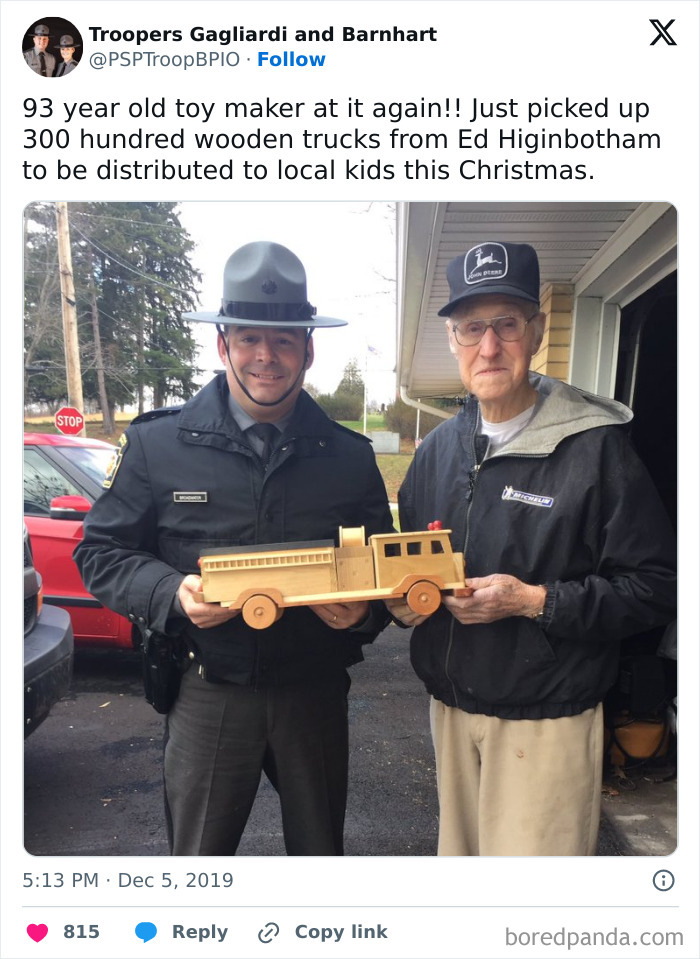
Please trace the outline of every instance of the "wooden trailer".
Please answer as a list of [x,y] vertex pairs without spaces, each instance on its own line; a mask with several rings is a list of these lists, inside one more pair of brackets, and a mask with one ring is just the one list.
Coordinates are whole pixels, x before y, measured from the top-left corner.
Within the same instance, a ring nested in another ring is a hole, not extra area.
[[202,551],[199,562],[202,580],[201,600],[241,610],[245,621],[254,628],[264,629],[280,618],[285,607],[371,600],[404,596],[413,612],[429,615],[440,606],[442,592],[449,591],[456,595],[468,595],[470,591],[464,585],[465,576],[463,555],[452,551],[448,530],[431,530],[409,533],[375,534],[365,543],[365,529],[340,527],[338,548],[331,540],[284,544],[273,544]]

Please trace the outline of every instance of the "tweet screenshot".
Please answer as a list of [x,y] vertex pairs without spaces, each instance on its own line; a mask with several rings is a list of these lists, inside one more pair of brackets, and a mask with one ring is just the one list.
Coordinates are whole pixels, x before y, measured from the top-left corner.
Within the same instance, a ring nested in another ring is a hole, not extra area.
[[[0,172],[1,554],[0,959],[206,959],[519,959],[700,959],[698,793],[699,192],[699,4],[696,0],[414,0],[246,1],[1,0]],[[23,643],[15,596],[23,594]]]

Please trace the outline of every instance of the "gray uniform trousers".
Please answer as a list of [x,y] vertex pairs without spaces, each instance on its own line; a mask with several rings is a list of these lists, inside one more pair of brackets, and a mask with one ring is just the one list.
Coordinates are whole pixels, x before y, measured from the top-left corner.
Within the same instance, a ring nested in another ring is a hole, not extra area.
[[277,687],[256,687],[205,681],[193,667],[183,677],[180,693],[167,718],[164,766],[166,813],[172,855],[235,855],[264,771],[279,794],[285,847],[288,855],[342,855],[348,769],[348,729],[347,694],[350,679],[343,670],[331,679]]

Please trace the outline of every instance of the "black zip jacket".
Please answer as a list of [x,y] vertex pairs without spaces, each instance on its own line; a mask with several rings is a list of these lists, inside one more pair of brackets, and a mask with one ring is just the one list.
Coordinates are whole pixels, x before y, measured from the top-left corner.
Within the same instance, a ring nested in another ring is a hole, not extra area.
[[129,617],[138,626],[164,634],[182,634],[209,676],[242,684],[280,685],[330,675],[362,659],[361,644],[372,640],[387,621],[383,604],[373,605],[374,619],[360,630],[332,631],[309,607],[286,609],[280,620],[262,632],[249,628],[240,615],[219,627],[202,630],[183,617],[173,615],[173,601],[184,574],[199,573],[197,561],[202,548],[331,539],[337,543],[339,526],[364,526],[367,534],[392,531],[392,520],[383,483],[368,439],[331,421],[306,393],[301,392],[291,420],[265,471],[228,410],[228,389],[222,373],[182,407],[139,416],[127,431],[120,462],[109,487],[93,506],[84,524],[84,538],[73,554],[88,590],[109,608]]
[[437,518],[452,531],[453,548],[464,551],[468,578],[507,573],[529,584],[547,585],[546,607],[540,621],[513,616],[490,624],[462,625],[443,607],[412,633],[411,650],[413,666],[431,694],[448,705],[471,712],[513,719],[535,719],[577,714],[599,703],[616,678],[620,640],[672,620],[675,608],[675,541],[671,525],[649,476],[631,446],[625,425],[632,415],[622,404],[583,393],[553,379],[530,375],[540,397],[533,418],[524,431],[490,457],[486,437],[478,435],[479,413],[477,400],[469,398],[460,413],[431,432],[419,448],[399,494],[401,529],[418,530]]

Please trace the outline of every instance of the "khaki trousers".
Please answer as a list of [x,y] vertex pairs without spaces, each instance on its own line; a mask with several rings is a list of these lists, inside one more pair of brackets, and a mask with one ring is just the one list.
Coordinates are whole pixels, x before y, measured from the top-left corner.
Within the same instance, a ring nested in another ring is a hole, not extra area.
[[572,856],[595,855],[600,814],[603,754],[603,704],[576,716],[537,720],[507,720],[465,712],[431,699],[431,725],[436,758],[440,818],[438,855],[467,856]]

